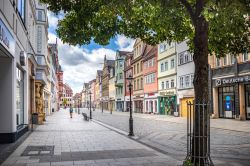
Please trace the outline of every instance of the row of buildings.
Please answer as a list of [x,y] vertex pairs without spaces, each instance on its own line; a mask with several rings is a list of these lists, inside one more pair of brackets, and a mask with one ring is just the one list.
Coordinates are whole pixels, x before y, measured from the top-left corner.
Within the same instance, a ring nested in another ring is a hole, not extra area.
[[[192,55],[188,50],[187,41],[178,43],[174,42],[164,42],[156,46],[151,46],[144,43],[139,39],[136,39],[132,52],[118,51],[117,52],[114,60],[108,60],[105,55],[104,61],[103,70],[98,70],[96,74],[96,78],[87,83],[84,83],[82,92],[79,94],[81,97],[81,106],[85,107],[89,107],[90,100],[89,99],[91,94],[91,104],[96,107],[112,111],[128,111],[129,105],[129,90],[128,85],[129,83],[127,79],[130,74],[133,78],[132,103],[132,111],[139,113],[168,114],[178,116],[187,116],[187,102],[195,100],[193,82],[195,68]],[[217,58],[214,56],[209,56],[210,71],[209,85],[209,90],[213,107],[213,117],[217,118],[250,119],[250,70],[249,55],[247,51],[237,56],[230,54],[223,58]]]
[[58,104],[63,93],[63,72],[59,63],[58,56],[57,43],[48,44],[48,30],[47,7],[46,5],[42,4],[37,0],[1,0],[0,3],[0,92],[0,103],[1,107],[0,112],[0,143],[7,143],[15,141],[29,129],[32,125],[34,123],[42,124],[46,116],[59,109],[59,104]]

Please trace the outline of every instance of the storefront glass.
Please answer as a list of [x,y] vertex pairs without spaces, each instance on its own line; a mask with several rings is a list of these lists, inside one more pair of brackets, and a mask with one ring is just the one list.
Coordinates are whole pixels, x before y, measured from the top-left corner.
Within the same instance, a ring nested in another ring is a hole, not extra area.
[[22,71],[18,68],[16,68],[16,76],[17,80],[16,93],[16,122],[17,128],[22,127],[20,126],[24,124],[24,76],[23,71]]
[[141,100],[136,100],[138,101],[134,101],[135,107],[135,111],[134,109],[135,113],[143,113],[143,101]]
[[245,97],[246,97],[245,101],[246,103],[245,102],[246,106],[246,119],[250,120],[250,85],[245,85]]
[[219,117],[222,118],[233,118],[235,115],[235,94],[234,90],[235,90],[234,86],[229,86],[227,87],[220,87],[219,90]]
[[176,96],[168,96],[164,97],[160,97],[159,103],[160,105],[160,112],[158,113],[163,114],[174,115],[174,113],[176,110],[176,104],[177,106],[176,100]]

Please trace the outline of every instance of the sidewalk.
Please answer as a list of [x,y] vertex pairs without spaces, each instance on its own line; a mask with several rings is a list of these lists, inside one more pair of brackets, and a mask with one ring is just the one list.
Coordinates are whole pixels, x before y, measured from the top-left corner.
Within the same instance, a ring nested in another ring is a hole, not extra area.
[[[250,133],[250,121],[241,121],[233,119],[225,119],[220,118],[216,119],[211,119],[210,122],[211,128],[215,128],[219,129],[236,131],[241,132],[246,132]],[[187,119],[184,117],[178,117],[167,115],[163,115],[147,114],[133,113],[133,117],[137,117],[140,118],[157,120],[170,122],[174,123],[185,124],[186,126],[187,122]],[[121,112],[113,111],[112,114],[116,114],[125,116],[129,116],[129,112]],[[108,113],[109,114],[110,112],[105,110],[104,113]],[[101,112],[102,111],[98,109],[94,110],[97,111]]]
[[118,165],[137,166],[173,166],[180,165],[182,162],[171,157],[158,152],[129,138],[126,136],[119,134],[92,121],[87,122],[83,120],[82,116],[74,113],[73,118],[70,120],[68,110],[60,110],[59,112],[55,112],[52,116],[47,117],[47,120],[45,124],[38,127],[9,157],[2,165],[32,166],[39,165],[39,166],[56,165],[72,165],[95,166],[114,166]]

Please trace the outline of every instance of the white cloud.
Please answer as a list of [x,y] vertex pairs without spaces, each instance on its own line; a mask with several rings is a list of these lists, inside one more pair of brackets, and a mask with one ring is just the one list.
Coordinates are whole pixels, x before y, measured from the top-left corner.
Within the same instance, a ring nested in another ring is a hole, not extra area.
[[[63,43],[60,39],[57,39],[59,55],[59,61],[64,71],[64,82],[68,83],[72,88],[74,93],[80,92],[82,90],[82,86],[84,82],[88,82],[96,77],[96,71],[102,69],[104,56],[105,54],[107,57],[107,59],[115,59],[115,51],[111,49],[101,48],[91,50],[77,46],[71,46],[67,43]],[[63,18],[63,13],[59,13],[59,15],[56,15],[51,12],[48,12],[48,18],[50,31],[49,32],[49,43],[55,43],[57,37],[54,33],[56,28],[57,28],[58,20]],[[119,50],[126,51],[132,51],[135,40],[128,38],[122,35],[118,35],[116,39],[115,43],[118,47]]]
[[[82,86],[84,82],[88,82],[96,77],[96,71],[102,69],[104,56],[105,54],[107,57],[107,59],[114,59],[115,57],[115,51],[114,51],[110,49],[102,48],[90,50],[81,48],[82,47],[76,46],[71,46],[68,44],[63,43],[60,39],[57,39],[58,47],[59,62],[61,65],[64,72],[64,82],[66,82],[70,85],[74,92],[75,93],[79,92],[82,90]],[[57,38],[55,34],[51,33],[49,33],[49,43],[55,43]]]
[[116,43],[119,47],[119,50],[124,51],[131,51],[133,50],[133,46],[135,41],[134,39],[128,38],[123,35],[118,35],[116,39],[118,40],[115,41],[115,45]]

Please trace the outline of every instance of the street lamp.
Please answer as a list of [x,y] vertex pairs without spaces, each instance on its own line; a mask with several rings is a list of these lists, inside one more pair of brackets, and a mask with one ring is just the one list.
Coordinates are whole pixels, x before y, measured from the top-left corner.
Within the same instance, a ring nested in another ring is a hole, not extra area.
[[92,119],[92,115],[91,106],[91,93],[92,95],[91,91],[89,91],[90,99],[90,104],[89,102],[90,110],[90,119]]
[[134,136],[133,128],[133,124],[132,111],[132,106],[131,108],[132,104],[131,97],[132,86],[132,82],[133,78],[130,74],[127,78],[128,82],[129,80],[129,86],[128,84],[130,95],[130,103],[129,108],[130,112],[129,125],[129,132],[128,136]]

